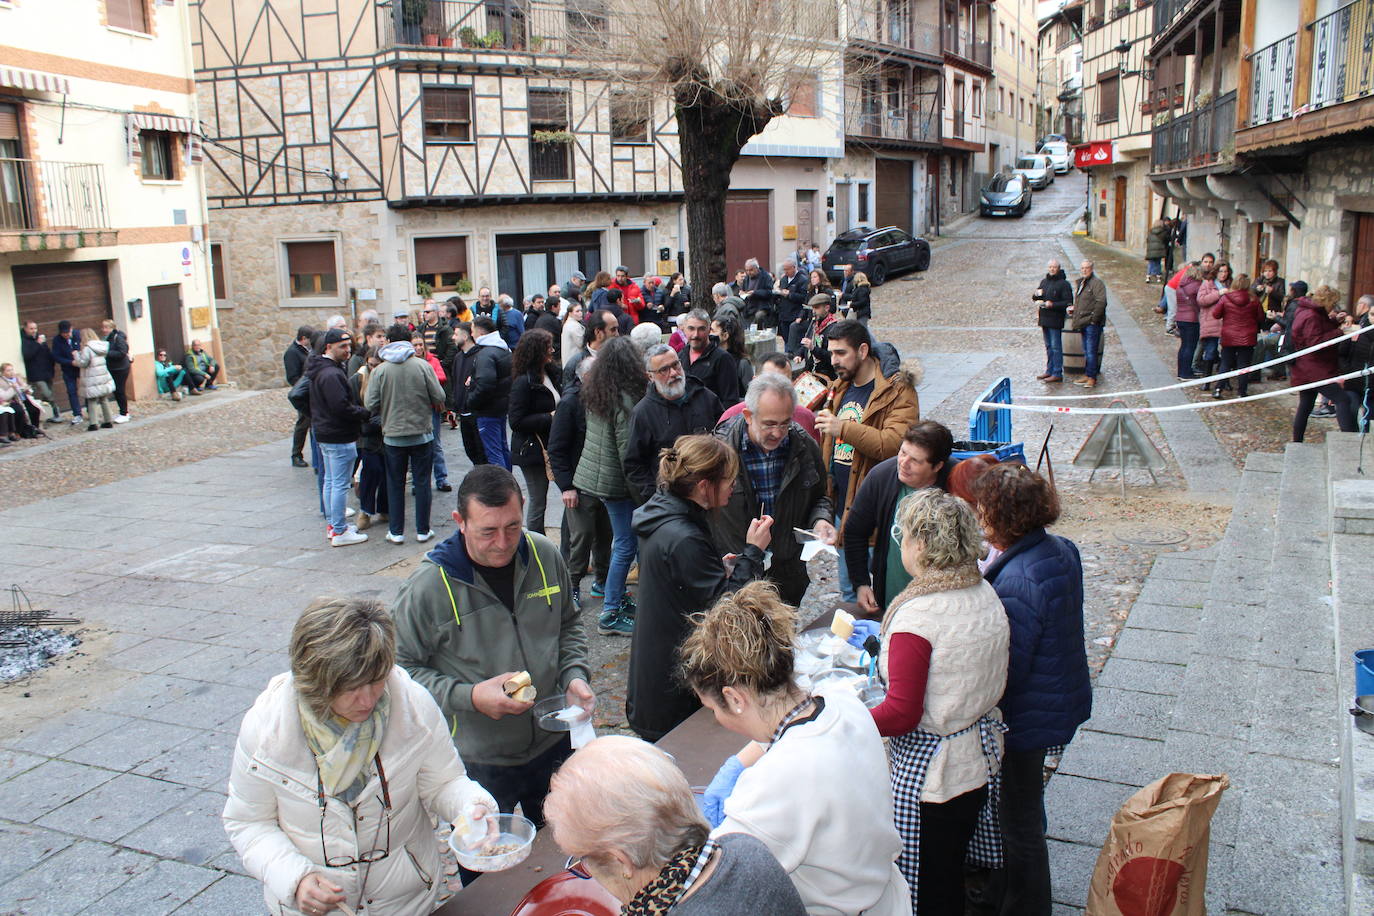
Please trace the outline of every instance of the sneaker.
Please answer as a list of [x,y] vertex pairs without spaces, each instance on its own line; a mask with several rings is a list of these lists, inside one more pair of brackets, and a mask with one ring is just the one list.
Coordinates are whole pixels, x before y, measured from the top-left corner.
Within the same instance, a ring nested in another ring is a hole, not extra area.
[[293,456],[291,459],[291,463],[293,467],[302,468],[309,467],[308,463],[300,456]]
[[119,424],[127,423],[131,419],[128,415],[122,414],[116,416],[113,421],[114,423]]
[[63,418],[59,415],[55,415],[55,416],[48,418],[45,422],[49,424],[57,424],[63,422]]
[[433,539],[434,535],[432,531],[428,531],[421,533],[417,533],[416,538],[417,542],[423,543]]
[[356,526],[357,530],[362,531],[370,527],[372,523],[372,516],[364,512],[358,514]]
[[79,415],[73,417],[70,421],[71,425],[80,425],[83,421],[83,417]]
[[618,614],[601,615],[598,622],[598,634],[605,636],[623,636],[628,637],[632,635],[634,627],[633,621]]
[[605,598],[605,582],[594,582],[590,590],[590,595],[594,598]]
[[181,391],[177,390],[172,393],[172,399],[177,402],[183,401],[183,396]]
[[637,606],[628,593],[622,597],[619,612],[619,616],[632,621],[636,618]]
[[211,390],[209,391],[218,390],[218,386],[212,384],[208,384],[204,386],[206,390]]
[[354,517],[357,511],[351,507],[345,507],[345,517],[348,518]]
[[580,611],[582,607],[580,587],[574,586],[572,590],[572,599],[576,608]]
[[405,543],[405,538],[404,534],[393,534],[388,532],[385,538],[389,543],[396,544],[401,544]]
[[436,484],[435,489],[440,492],[451,492],[453,488],[449,483],[445,482],[444,483]]
[[187,393],[193,396],[200,396],[204,393],[201,390],[193,388],[189,388]]
[[331,546],[337,547],[350,545],[364,542],[368,540],[368,535],[361,533],[354,526],[350,525],[341,533],[336,535],[331,538]]
[[100,424],[100,428],[105,429],[109,429],[113,428],[113,422],[107,421]]
[[1316,418],[1329,418],[1337,416],[1334,407],[1326,406],[1325,406],[1314,409],[1309,416]]
[[1170,336],[1179,337],[1180,335],[1177,329],[1172,327],[1166,329],[1165,333]]

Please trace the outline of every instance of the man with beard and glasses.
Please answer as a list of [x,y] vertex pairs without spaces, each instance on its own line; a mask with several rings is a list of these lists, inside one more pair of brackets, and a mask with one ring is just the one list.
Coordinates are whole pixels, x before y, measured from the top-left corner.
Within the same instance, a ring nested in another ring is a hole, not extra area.
[[719,398],[697,379],[686,375],[676,352],[667,344],[656,344],[645,354],[645,365],[652,383],[631,414],[623,463],[626,477],[644,500],[653,495],[656,489],[660,449],[672,445],[680,435],[712,432],[723,409]]

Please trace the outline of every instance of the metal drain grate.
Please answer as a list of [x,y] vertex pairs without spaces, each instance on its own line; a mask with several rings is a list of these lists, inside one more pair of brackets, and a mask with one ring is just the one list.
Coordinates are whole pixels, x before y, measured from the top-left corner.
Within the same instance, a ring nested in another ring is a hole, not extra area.
[[1166,546],[1181,543],[1187,540],[1189,534],[1186,530],[1170,526],[1142,525],[1123,525],[1115,529],[1114,536],[1123,543],[1139,546]]

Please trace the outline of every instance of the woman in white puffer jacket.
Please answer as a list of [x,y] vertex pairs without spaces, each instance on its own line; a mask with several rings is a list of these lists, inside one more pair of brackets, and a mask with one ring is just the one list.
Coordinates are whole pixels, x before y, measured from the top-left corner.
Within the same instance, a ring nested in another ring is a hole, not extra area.
[[79,352],[73,356],[73,363],[80,367],[79,390],[85,406],[88,421],[87,432],[98,429],[95,419],[95,406],[101,406],[104,419],[99,428],[113,428],[113,416],[109,401],[115,390],[114,378],[107,368],[106,359],[109,344],[92,329],[86,328],[79,333],[83,345]]
[[394,624],[382,603],[365,599],[319,599],[306,610],[293,628],[290,672],[275,676],[244,718],[237,743],[223,818],[226,830],[248,873],[263,882],[269,912],[278,916],[338,914],[340,904],[376,916],[424,916],[434,909],[443,879],[431,812],[468,832],[498,810],[490,794],[468,777],[433,697],[395,664]]

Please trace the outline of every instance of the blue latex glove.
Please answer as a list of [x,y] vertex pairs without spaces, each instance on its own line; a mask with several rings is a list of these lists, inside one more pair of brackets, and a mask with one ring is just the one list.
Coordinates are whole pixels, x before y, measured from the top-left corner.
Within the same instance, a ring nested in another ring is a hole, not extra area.
[[880,636],[881,627],[880,622],[868,620],[855,620],[853,632],[846,641],[850,646],[863,650],[866,640],[873,636]]
[[745,768],[738,756],[732,755],[725,762],[714,776],[701,799],[701,807],[705,816],[712,828],[717,827],[724,819],[723,805],[733,790],[738,779]]

